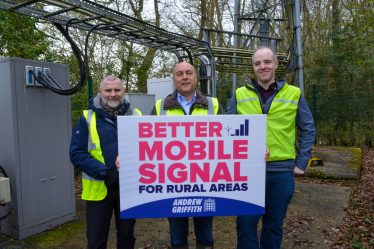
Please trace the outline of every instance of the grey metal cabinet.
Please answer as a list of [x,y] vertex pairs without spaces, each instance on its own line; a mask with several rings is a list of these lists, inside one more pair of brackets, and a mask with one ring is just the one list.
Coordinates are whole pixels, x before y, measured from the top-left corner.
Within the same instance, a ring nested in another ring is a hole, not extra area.
[[[8,174],[13,191],[14,209],[14,214],[3,221],[2,226],[3,233],[17,239],[23,239],[68,221],[75,219],[74,175],[74,171],[69,158],[69,147],[71,135],[71,120],[70,97],[56,94],[44,87],[32,86],[26,86],[26,66],[49,68],[52,76],[65,88],[69,87],[69,69],[68,65],[59,64],[7,57],[0,60],[0,163]],[[9,207],[1,207],[1,214],[7,213]]]

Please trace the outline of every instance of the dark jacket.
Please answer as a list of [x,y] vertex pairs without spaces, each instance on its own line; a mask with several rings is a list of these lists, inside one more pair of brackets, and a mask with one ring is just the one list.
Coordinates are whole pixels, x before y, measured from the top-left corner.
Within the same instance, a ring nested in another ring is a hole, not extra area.
[[[164,109],[167,110],[174,109],[178,108],[183,110],[184,113],[184,108],[180,105],[177,99],[177,90],[174,91],[174,92],[166,97],[164,103]],[[196,89],[196,98],[195,103],[191,106],[190,110],[190,114],[191,114],[194,108],[199,107],[206,109],[208,109],[208,102],[207,98]],[[226,114],[220,104],[218,109],[217,114],[218,115]],[[151,115],[157,115],[156,109],[155,105],[150,114]]]
[[[96,114],[97,129],[100,140],[100,143],[105,164],[93,158],[93,156],[89,153],[87,148],[89,131],[88,130],[86,118],[82,115],[74,127],[72,134],[70,149],[70,159],[72,163],[76,168],[97,179],[102,180],[107,176],[109,170],[117,172],[117,169],[115,165],[115,161],[118,154],[117,122],[117,120],[105,112],[100,105],[100,94],[90,99],[89,103],[90,109],[93,109]],[[125,105],[121,115],[124,115],[130,106],[130,104],[125,100]]]
[[[291,160],[277,161],[267,162],[266,167],[266,171],[293,171],[296,165],[299,169],[305,170],[311,156],[311,150],[314,144],[316,132],[313,117],[309,109],[303,94],[301,94],[298,106],[296,117],[296,126],[300,129],[299,138],[299,146],[298,153],[295,160]],[[277,94],[283,87],[286,82],[285,80],[280,80],[282,81],[277,81],[277,88],[268,98],[264,104],[263,101],[256,87],[254,87],[259,97],[260,102],[263,110],[263,114],[267,114],[269,110],[272,103],[273,99]],[[230,114],[237,114],[237,105],[235,93],[234,93],[229,106],[227,113]]]

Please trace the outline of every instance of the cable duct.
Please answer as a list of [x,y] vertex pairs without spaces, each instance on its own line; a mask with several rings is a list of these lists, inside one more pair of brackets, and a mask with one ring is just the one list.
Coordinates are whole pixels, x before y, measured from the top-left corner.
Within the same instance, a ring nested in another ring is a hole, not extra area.
[[106,24],[100,23],[95,25],[91,28],[86,36],[85,43],[84,54],[77,45],[72,39],[69,34],[69,26],[73,21],[78,19],[73,18],[68,21],[65,30],[62,25],[54,23],[56,27],[64,36],[71,46],[71,47],[78,62],[80,74],[80,79],[78,83],[73,87],[68,89],[64,89],[52,76],[47,75],[42,72],[38,72],[37,75],[33,72],[34,77],[36,81],[37,81],[44,86],[48,88],[54,92],[61,95],[71,95],[76,93],[82,89],[86,83],[89,75],[89,68],[87,52],[88,48],[88,44],[89,38],[93,30],[94,30],[100,26]]

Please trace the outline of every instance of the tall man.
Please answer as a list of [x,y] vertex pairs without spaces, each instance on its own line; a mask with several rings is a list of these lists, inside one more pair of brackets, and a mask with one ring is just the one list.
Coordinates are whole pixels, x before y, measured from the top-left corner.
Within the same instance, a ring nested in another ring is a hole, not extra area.
[[[204,96],[196,89],[197,83],[197,75],[195,69],[190,63],[182,62],[175,67],[173,71],[173,80],[176,90],[171,94],[162,100],[158,100],[151,113],[151,115],[209,115],[226,114],[219,104],[217,98],[208,98]],[[196,239],[196,249],[208,249],[213,248],[212,225],[213,221],[213,217],[194,217],[194,224]],[[187,238],[188,234],[188,217],[180,217],[176,218],[169,218],[171,243],[172,248],[179,248],[183,249],[188,248]]]
[[82,199],[87,200],[86,205],[87,235],[89,249],[94,248],[98,248],[103,249],[107,247],[108,234],[113,211],[114,209],[117,232],[117,248],[134,248],[135,242],[135,238],[133,234],[133,228],[135,223],[135,219],[120,219],[120,212],[119,187],[119,175],[115,163],[118,152],[117,125],[117,115],[141,115],[140,111],[131,109],[129,104],[125,98],[125,90],[121,80],[115,76],[111,75],[104,78],[101,83],[99,93],[89,101],[90,109],[83,112],[82,116],[76,124],[73,131],[70,148],[70,158],[72,163],[77,169],[82,171],[82,182],[83,186]]
[[[283,234],[282,224],[286,214],[288,205],[293,195],[295,186],[294,179],[294,174],[303,174],[310,158],[315,138],[315,130],[313,118],[302,93],[299,88],[287,84],[285,80],[276,80],[275,71],[279,65],[275,51],[269,47],[259,47],[252,56],[252,63],[257,80],[254,80],[249,84],[236,90],[229,107],[228,114],[267,114],[267,139],[266,144],[271,153],[266,166],[265,207],[265,213],[262,217],[262,229],[260,243],[261,248],[269,249],[280,248]],[[244,215],[237,218],[237,248],[259,248],[259,243],[257,235],[257,226],[261,215]],[[298,153],[295,157],[295,124],[300,130],[300,139]]]

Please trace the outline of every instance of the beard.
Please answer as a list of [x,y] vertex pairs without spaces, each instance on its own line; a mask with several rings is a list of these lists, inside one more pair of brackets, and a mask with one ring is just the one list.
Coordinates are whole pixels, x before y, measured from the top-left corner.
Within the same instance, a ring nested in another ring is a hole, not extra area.
[[[112,97],[106,98],[102,97],[102,102],[111,108],[111,109],[116,110],[121,106],[124,101],[125,97],[123,96],[122,98],[116,97]],[[110,100],[118,100],[114,102],[112,101],[108,101]]]

